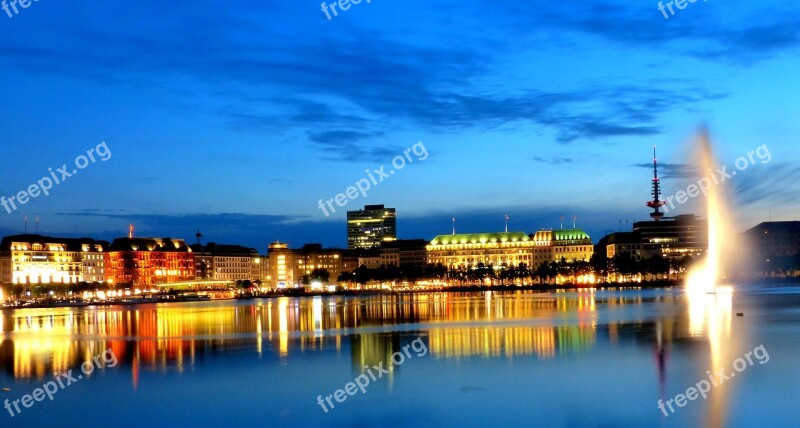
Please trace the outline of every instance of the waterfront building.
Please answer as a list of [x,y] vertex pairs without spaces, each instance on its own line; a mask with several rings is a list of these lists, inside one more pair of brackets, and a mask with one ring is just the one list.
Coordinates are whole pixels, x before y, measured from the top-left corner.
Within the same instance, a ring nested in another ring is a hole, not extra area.
[[342,249],[324,249],[321,244],[307,244],[299,249],[290,249],[287,243],[277,242],[269,245],[267,254],[268,262],[268,274],[266,280],[262,279],[267,286],[281,288],[299,286],[304,275],[310,275],[316,269],[325,269],[329,274],[329,282],[335,282],[343,270],[342,255]]
[[617,232],[607,235],[601,242],[602,248],[601,250],[605,253],[607,258],[612,259],[618,256],[625,257],[629,257],[634,260],[639,261],[649,258],[658,253],[649,248],[645,250],[645,245],[640,235],[632,232]]
[[432,240],[427,247],[427,258],[429,264],[441,264],[449,269],[462,269],[473,268],[479,264],[499,266],[515,266],[525,262],[529,267],[532,261],[534,242],[525,232],[499,232],[497,233],[457,234],[447,235],[439,235]]
[[800,221],[781,221],[777,222],[763,222],[745,232],[745,236],[748,240],[749,246],[756,256],[760,259],[766,260],[772,257],[779,257],[796,256],[800,250]]
[[381,256],[363,256],[358,259],[359,268],[361,265],[369,269],[375,269],[379,268],[384,264]]
[[618,255],[627,255],[638,261],[658,255],[666,259],[680,260],[687,256],[698,257],[706,253],[708,246],[708,222],[694,215],[680,215],[673,217],[663,217],[658,221],[648,221],[634,222],[632,232],[616,232],[608,235],[600,242],[605,244],[605,253],[607,258],[613,258]]
[[554,230],[541,230],[531,235],[521,232],[509,232],[441,235],[434,238],[427,247],[428,263],[439,264],[451,269],[475,267],[479,263],[497,266],[518,266],[523,263],[530,267],[535,267],[545,262],[560,261],[563,257],[566,261],[589,260],[593,253],[591,238],[581,228]]
[[269,277],[269,257],[266,255],[259,255],[259,262],[257,266],[258,268],[258,276],[256,280],[262,281],[262,285],[268,286],[267,281],[268,283]]
[[382,265],[399,267],[402,266],[424,266],[427,262],[427,248],[428,242],[422,239],[417,239],[403,240],[399,239],[392,241],[386,241],[381,244],[380,255]]
[[81,246],[82,276],[82,281],[92,283],[96,283],[107,282],[109,278],[106,271],[106,253],[111,245],[105,241],[98,241],[88,238],[83,238],[76,241]]
[[347,212],[347,235],[348,249],[356,249],[360,248],[365,249],[379,247],[383,242],[395,240],[397,235],[396,226],[396,212],[394,208],[387,208],[383,205],[367,205],[361,210]]
[[77,239],[48,237],[36,234],[25,234],[5,237],[0,244],[0,282],[18,284],[66,284],[82,282],[103,282],[107,279],[104,255],[109,243],[88,238]]
[[750,251],[753,266],[751,270],[755,273],[773,275],[790,275],[795,276],[800,275],[800,221],[781,221],[777,222],[763,222],[743,233],[743,242]]
[[178,282],[195,280],[196,270],[194,254],[191,248],[182,239],[162,238],[136,238],[128,237],[115,239],[111,245],[107,257],[107,270],[110,280],[117,284],[123,284],[139,287],[147,287]]
[[226,280],[230,281],[247,280],[255,281],[260,278],[260,267],[261,259],[256,249],[235,245],[222,245],[211,242],[204,246],[199,244],[192,245],[192,249],[195,255],[196,279],[201,280]]
[[672,217],[664,217],[659,221],[647,221],[633,222],[633,232],[643,245],[642,250],[647,254],[660,254],[663,258],[680,259],[687,255],[694,257],[700,256],[706,253],[708,246],[708,221],[691,214]]
[[533,267],[539,266],[543,263],[557,262],[563,259],[569,262],[576,261],[590,261],[594,250],[590,236],[581,229],[573,228],[574,229],[541,230],[535,233],[532,238],[534,246],[533,251]]

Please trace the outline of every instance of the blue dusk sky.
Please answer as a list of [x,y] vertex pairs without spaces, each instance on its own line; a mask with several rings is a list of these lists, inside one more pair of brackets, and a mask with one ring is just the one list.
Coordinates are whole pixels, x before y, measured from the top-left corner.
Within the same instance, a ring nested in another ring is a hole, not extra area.
[[[765,144],[770,156],[756,161],[726,182],[741,230],[766,220],[797,220],[800,122],[800,6],[791,1],[700,1],[662,13],[656,1],[600,2],[430,0],[424,2],[364,1],[328,18],[317,1],[58,2],[42,0],[0,11],[0,75],[2,82],[0,129],[0,195],[10,199],[66,163],[72,171],[76,158],[105,141],[111,156],[106,162],[98,158],[69,179],[12,210],[0,207],[0,235],[23,232],[24,216],[41,218],[40,233],[108,239],[125,235],[132,222],[138,236],[171,236],[193,241],[198,228],[209,242],[245,244],[264,252],[268,243],[279,239],[297,247],[308,241],[345,247],[345,210],[381,203],[397,209],[399,238],[430,238],[450,231],[453,216],[461,232],[500,231],[508,213],[511,230],[530,232],[572,224],[572,217],[597,240],[609,229],[629,228],[628,221],[647,219],[652,145],[658,146],[665,197],[687,186],[691,172],[693,136],[706,125],[721,163],[733,166],[736,159]],[[414,161],[328,217],[318,207],[383,165],[388,173],[393,159],[421,140],[428,158],[408,154]],[[669,212],[705,214],[700,197]]]

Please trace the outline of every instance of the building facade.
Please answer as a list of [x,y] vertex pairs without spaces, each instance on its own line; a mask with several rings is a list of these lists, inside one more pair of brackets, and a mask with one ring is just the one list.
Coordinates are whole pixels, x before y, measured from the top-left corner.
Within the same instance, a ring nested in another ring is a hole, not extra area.
[[0,244],[0,282],[18,284],[71,284],[81,282],[106,282],[105,253],[108,243],[87,238],[76,239],[52,237],[32,234],[7,236]]
[[206,245],[192,245],[195,259],[195,277],[199,280],[224,280],[231,281],[246,280],[255,281],[261,278],[260,267],[261,259],[256,249],[233,245],[222,245],[211,242]]
[[764,222],[746,231],[745,236],[751,249],[759,259],[765,260],[776,257],[792,257],[797,255],[800,250],[800,221],[783,221],[779,222]]
[[104,241],[96,241],[85,238],[78,241],[81,247],[82,271],[82,281],[93,283],[98,283],[107,282],[109,278],[106,271],[106,258],[109,247],[109,243]]
[[523,232],[502,232],[494,233],[439,235],[432,240],[426,248],[428,264],[440,264],[450,269],[464,269],[473,268],[479,264],[499,266],[516,266],[522,263],[531,264],[534,244],[530,236]]
[[325,269],[329,275],[329,282],[335,282],[343,271],[342,249],[325,249],[319,244],[307,244],[299,249],[290,249],[287,243],[277,242],[269,245],[267,254],[268,262],[268,273],[267,278],[261,278],[265,285],[275,288],[288,288],[300,286],[304,275],[311,275],[315,269]]
[[194,280],[196,276],[196,268],[194,254],[191,248],[182,239],[162,238],[118,238],[113,241],[109,249],[106,267],[110,281],[116,284],[140,287],[149,287],[177,282],[190,281]]
[[347,233],[348,249],[365,249],[379,247],[383,242],[395,240],[397,235],[396,224],[396,212],[394,208],[385,208],[384,205],[366,205],[364,209],[356,211],[348,211],[347,216]]
[[576,261],[589,261],[593,255],[594,249],[590,236],[581,229],[574,228],[572,229],[546,230],[541,230],[535,233],[532,238],[534,247],[533,250],[533,267],[539,266],[543,263],[557,262],[563,259],[569,262]]
[[433,264],[441,264],[450,269],[463,269],[474,267],[479,263],[497,266],[518,266],[523,263],[530,267],[535,267],[545,262],[559,261],[563,258],[568,261],[582,260],[589,261],[594,251],[590,236],[580,229],[566,229],[562,230],[541,230],[532,235],[521,232],[512,232],[469,234],[441,235],[433,239],[427,247],[427,262]]
[[607,258],[613,258],[617,255],[628,255],[637,260],[645,259],[658,255],[665,258],[679,260],[687,256],[698,257],[706,253],[708,246],[708,222],[694,215],[681,215],[673,217],[664,217],[657,221],[647,221],[635,222],[631,232],[618,232],[608,235],[604,240],[606,244],[606,254]]
[[800,275],[800,221],[782,221],[780,222],[764,222],[744,232],[743,237],[743,243],[750,251],[752,266],[748,267],[746,274],[773,275],[781,276],[785,275],[796,276]]
[[427,248],[428,242],[421,239],[413,239],[409,240],[398,240],[383,242],[380,251],[381,264],[388,266],[394,266],[398,267],[405,266],[424,266],[427,262]]

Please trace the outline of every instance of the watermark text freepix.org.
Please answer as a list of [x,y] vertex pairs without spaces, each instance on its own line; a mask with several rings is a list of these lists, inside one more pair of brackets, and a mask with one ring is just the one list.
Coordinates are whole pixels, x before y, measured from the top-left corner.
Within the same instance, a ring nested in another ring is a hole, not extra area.
[[99,159],[104,162],[110,159],[112,154],[105,141],[103,141],[96,146],[90,149],[84,154],[77,156],[74,161],[74,168],[70,171],[66,163],[54,171],[53,168],[48,168],[49,176],[44,176],[35,183],[30,185],[27,189],[9,197],[0,196],[0,203],[7,213],[11,214],[18,209],[17,203],[21,206],[27,204],[31,199],[36,198],[40,195],[49,196],[50,192],[54,185],[60,184],[95,162]]
[[[384,368],[384,362],[380,362],[377,366],[368,367],[364,367],[367,373],[358,376],[351,382],[347,383],[343,389],[338,389],[332,394],[325,396],[319,395],[317,398],[317,403],[322,409],[326,413],[335,408],[334,400],[338,403],[342,403],[346,401],[349,396],[353,396],[357,394],[359,390],[363,393],[367,393],[367,387],[372,383],[382,378],[384,374],[390,374],[390,367]],[[395,352],[391,357],[391,365],[400,366],[405,362],[406,358],[411,359],[415,356],[411,354],[411,349],[416,353],[416,357],[422,357],[428,354],[428,348],[420,337],[408,344],[402,347],[402,351]]]
[[39,388],[34,389],[32,393],[24,395],[19,399],[12,400],[6,399],[3,405],[12,418],[22,413],[23,408],[28,409],[34,406],[35,403],[44,401],[45,397],[52,401],[56,393],[83,379],[84,375],[88,376],[92,374],[95,369],[112,368],[116,366],[118,362],[117,358],[113,351],[109,348],[104,352],[83,363],[80,367],[82,374],[73,375],[72,369],[64,373],[59,374],[55,376],[54,380],[46,383]]
[[[741,373],[749,367],[755,364],[752,357],[754,356],[760,365],[766,364],[770,358],[768,353],[763,344],[747,352],[744,356],[736,359],[733,364],[734,371],[726,375],[724,367],[713,373],[709,370],[705,372],[708,376],[708,380],[702,379],[693,386],[688,388],[685,393],[681,393],[666,401],[662,399],[658,400],[657,407],[663,412],[664,416],[668,417],[676,412],[673,404],[680,408],[685,407],[689,402],[694,400],[701,396],[705,400],[712,388],[719,386],[735,377],[737,373]],[[669,407],[669,413],[666,411]]]
[[741,156],[734,161],[735,170],[729,170],[727,165],[719,167],[716,171],[709,169],[707,175],[700,178],[694,183],[687,186],[685,190],[681,190],[665,198],[664,212],[666,213],[675,208],[675,201],[678,204],[684,204],[691,198],[697,197],[701,193],[705,196],[711,187],[719,185],[736,176],[738,172],[744,171],[756,163],[757,158],[761,164],[765,164],[771,161],[772,157],[768,147],[764,144],[748,152],[746,156]]
[[[349,10],[352,5],[356,5],[361,4],[362,0],[340,0],[332,2],[329,6],[326,2],[322,2],[321,7],[322,12],[324,13],[329,21],[334,17],[338,17],[338,13],[336,9],[338,4],[338,6],[341,11],[345,11]],[[367,2],[366,3],[370,4],[372,0],[363,0]],[[332,12],[333,17],[331,15]]]
[[[674,0],[666,1],[666,7],[663,0],[658,2],[658,9],[663,15],[665,19],[670,19],[668,18],[677,14],[673,8],[673,4],[677,9],[682,10],[687,7],[689,3],[695,3],[700,0]],[[668,9],[671,15],[667,15],[666,9]],[[708,0],[702,0],[705,2]]]
[[[370,169],[365,170],[368,176],[357,181],[354,186],[348,187],[345,191],[326,201],[321,198],[318,202],[318,207],[327,217],[336,212],[335,204],[340,207],[345,207],[350,200],[354,200],[361,196],[366,198],[369,190],[404,168],[407,164],[411,164],[416,160],[423,161],[427,159],[429,154],[424,144],[420,141],[411,147],[404,150],[402,155],[398,155],[394,157],[391,164],[395,168],[385,172],[385,165],[381,165],[380,168],[371,171]],[[411,152],[415,155],[416,159],[411,156]]]
[[[40,0],[11,0],[10,2],[7,0],[2,0],[2,3],[0,3],[0,7],[6,12],[9,18],[12,18],[19,13],[18,5],[21,9],[26,9],[31,6],[32,2],[37,2]],[[11,10],[15,13],[12,16]]]

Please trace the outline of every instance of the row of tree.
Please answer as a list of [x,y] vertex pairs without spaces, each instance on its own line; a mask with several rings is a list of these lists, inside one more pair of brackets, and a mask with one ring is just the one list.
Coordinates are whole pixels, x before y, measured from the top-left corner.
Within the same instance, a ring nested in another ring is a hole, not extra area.
[[109,284],[102,282],[79,282],[66,284],[62,283],[36,284],[25,285],[4,283],[0,287],[3,292],[4,296],[14,296],[17,300],[24,294],[30,293],[31,297],[43,297],[51,295],[58,295],[63,296],[71,294],[74,295],[81,295],[84,291],[107,290],[112,288]]
[[[534,268],[522,263],[516,266],[487,264],[481,263],[449,269],[441,264],[418,266],[382,266],[373,270],[362,266],[352,272],[344,272],[337,278],[339,282],[346,282],[364,284],[373,281],[377,282],[431,280],[444,280],[457,285],[481,284],[489,281],[493,284],[537,283],[542,284],[554,283],[559,277],[567,282],[576,283],[580,277],[594,274],[596,278],[614,277],[618,280],[623,279],[641,278],[645,280],[676,279],[690,268],[694,261],[689,255],[679,260],[664,258],[659,255],[646,259],[637,260],[629,255],[618,255],[611,259],[594,255],[590,261],[568,261],[563,258],[559,261],[545,262]],[[326,281],[319,272],[315,271],[307,279]]]

